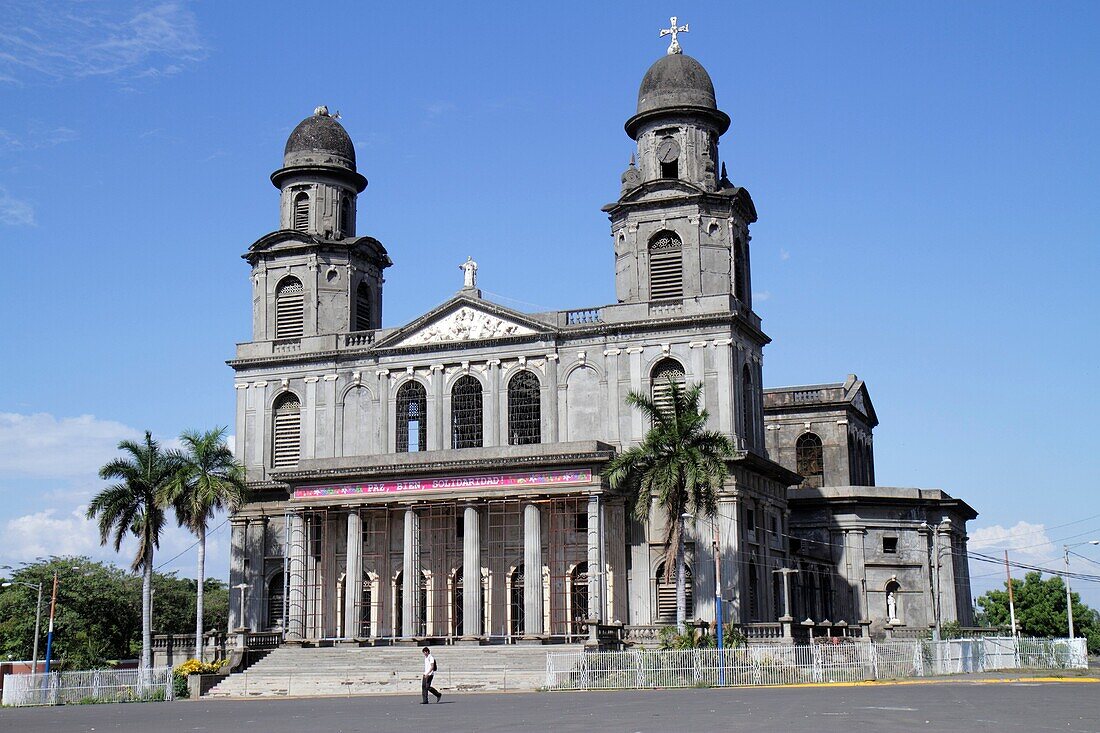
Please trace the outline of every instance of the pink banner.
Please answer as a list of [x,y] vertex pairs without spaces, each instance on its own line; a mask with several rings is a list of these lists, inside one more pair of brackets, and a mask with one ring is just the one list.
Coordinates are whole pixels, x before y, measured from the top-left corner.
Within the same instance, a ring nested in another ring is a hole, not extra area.
[[555,471],[421,479],[312,486],[295,489],[292,497],[296,499],[312,499],[330,497],[399,493],[417,491],[519,487],[532,487],[583,484],[592,482],[592,472],[589,468],[571,471]]

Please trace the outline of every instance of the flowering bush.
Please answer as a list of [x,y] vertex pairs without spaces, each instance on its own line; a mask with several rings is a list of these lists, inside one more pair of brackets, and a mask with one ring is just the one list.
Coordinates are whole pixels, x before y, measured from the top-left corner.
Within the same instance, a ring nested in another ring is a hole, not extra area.
[[185,677],[194,674],[211,674],[220,672],[223,667],[227,664],[228,660],[224,659],[215,661],[210,663],[205,663],[197,659],[189,659],[175,668],[174,675]]

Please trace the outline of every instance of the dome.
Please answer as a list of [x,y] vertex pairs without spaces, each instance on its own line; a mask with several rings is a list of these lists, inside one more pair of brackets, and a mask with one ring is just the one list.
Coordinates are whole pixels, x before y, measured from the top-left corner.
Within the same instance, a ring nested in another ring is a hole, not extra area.
[[327,107],[318,107],[314,114],[300,122],[288,138],[284,152],[284,166],[328,164],[346,168],[355,171],[355,153],[353,144],[345,129],[328,111]]
[[697,60],[681,53],[669,53],[657,60],[647,71],[641,83],[638,94],[637,114],[627,122],[627,132],[632,136],[641,122],[663,112],[681,111],[701,113],[712,118],[719,128],[719,134],[724,133],[729,125],[729,117],[718,110],[713,84],[709,74]]

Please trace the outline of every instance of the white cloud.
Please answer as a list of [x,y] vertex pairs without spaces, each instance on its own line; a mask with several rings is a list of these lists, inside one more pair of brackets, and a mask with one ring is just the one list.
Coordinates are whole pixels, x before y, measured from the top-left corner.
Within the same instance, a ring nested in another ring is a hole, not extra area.
[[759,292],[753,292],[752,295],[753,299],[757,301],[766,301],[771,299],[771,295],[770,291],[761,291]]
[[790,259],[790,253],[787,249],[781,248],[780,251],[780,260],[786,261]]
[[187,64],[204,59],[207,51],[193,13],[178,2],[142,3],[135,11],[124,5],[94,4],[73,0],[60,0],[53,2],[15,4],[9,9],[0,32],[0,82],[21,83],[37,77],[58,80],[96,76],[125,78],[156,77],[179,73]]
[[140,431],[118,422],[99,419],[91,415],[63,418],[57,418],[47,413],[30,414],[0,413],[0,472],[8,477],[66,478],[96,475],[99,468],[116,455],[118,442],[125,439],[140,439],[143,435]]
[[32,226],[36,224],[34,208],[30,202],[13,197],[4,187],[0,187],[0,223],[12,226]]
[[1046,560],[1057,556],[1057,552],[1043,524],[1034,524],[1021,520],[1016,525],[1007,528],[1000,525],[978,528],[970,531],[968,545],[969,549],[987,554],[1003,555],[1003,550],[1008,550],[1010,555],[1033,562],[1037,560]]

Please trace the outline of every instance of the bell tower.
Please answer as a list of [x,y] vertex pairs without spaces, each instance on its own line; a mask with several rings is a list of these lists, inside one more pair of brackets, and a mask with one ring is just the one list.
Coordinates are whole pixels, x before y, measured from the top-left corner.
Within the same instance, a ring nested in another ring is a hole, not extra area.
[[283,166],[270,175],[272,183],[280,190],[280,228],[256,241],[244,256],[254,268],[254,341],[279,341],[350,332],[377,330],[381,325],[383,270],[392,264],[382,244],[369,236],[357,236],[357,196],[367,187],[367,180],[357,171],[355,149],[347,132],[326,107],[321,106],[294,128],[285,145]]
[[676,35],[689,30],[672,19],[672,27],[661,32],[673,38],[666,54],[649,68],[640,84],[636,114],[626,122],[625,130],[638,146],[623,177],[620,200],[603,208],[610,217],[615,249],[617,299],[623,303],[648,303],[659,312],[706,312],[751,309],[751,283],[749,273],[749,225],[756,220],[756,210],[747,191],[730,183],[719,160],[719,139],[730,127],[730,117],[718,109],[712,80],[700,62],[683,53]]

